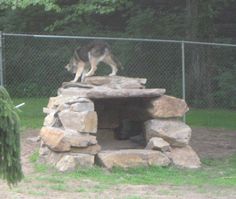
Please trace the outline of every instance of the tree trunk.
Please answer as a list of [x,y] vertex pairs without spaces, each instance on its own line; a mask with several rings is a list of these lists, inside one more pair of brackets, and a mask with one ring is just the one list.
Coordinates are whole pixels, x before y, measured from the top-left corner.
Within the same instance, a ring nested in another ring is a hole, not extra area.
[[[187,93],[188,99],[189,97],[190,104],[194,105],[193,103],[197,101],[197,98],[199,98],[202,86],[201,83],[201,77],[200,56],[200,52],[201,48],[200,48],[196,45],[188,45],[187,52],[189,53],[189,57],[187,57],[188,61],[187,60],[188,68],[188,73],[187,77],[188,81]],[[187,40],[193,41],[197,41],[198,29],[198,0],[186,0],[186,36]]]

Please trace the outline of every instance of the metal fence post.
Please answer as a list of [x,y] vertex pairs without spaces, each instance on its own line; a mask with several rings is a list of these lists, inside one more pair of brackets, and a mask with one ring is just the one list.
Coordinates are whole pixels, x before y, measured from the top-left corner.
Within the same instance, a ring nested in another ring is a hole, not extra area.
[[[182,65],[182,97],[185,101],[186,96],[186,92],[185,81],[185,44],[182,40],[181,45],[181,49]],[[186,117],[184,114],[183,119],[183,121],[186,122]]]
[[3,86],[3,41],[2,43],[3,36],[1,30],[0,33],[0,85]]

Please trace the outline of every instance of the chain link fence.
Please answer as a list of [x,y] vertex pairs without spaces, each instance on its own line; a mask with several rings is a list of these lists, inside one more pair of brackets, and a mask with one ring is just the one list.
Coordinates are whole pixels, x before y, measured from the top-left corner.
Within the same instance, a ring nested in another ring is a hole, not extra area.
[[[2,58],[0,55],[2,66],[1,75],[3,83],[8,90],[12,97],[18,98],[41,97],[47,97],[56,95],[57,90],[64,81],[69,81],[73,79],[73,75],[66,71],[64,67],[68,62],[73,53],[74,49],[95,39],[102,39],[108,42],[111,46],[114,54],[120,61],[124,67],[124,70],[119,71],[118,75],[147,78],[147,88],[166,88],[167,94],[178,97],[185,98],[190,107],[199,108],[221,108],[236,109],[236,45],[193,42],[162,40],[110,38],[74,37],[59,36],[7,34],[3,33],[1,37],[2,45]],[[110,67],[101,64],[96,73],[98,75],[105,75],[110,73]]]

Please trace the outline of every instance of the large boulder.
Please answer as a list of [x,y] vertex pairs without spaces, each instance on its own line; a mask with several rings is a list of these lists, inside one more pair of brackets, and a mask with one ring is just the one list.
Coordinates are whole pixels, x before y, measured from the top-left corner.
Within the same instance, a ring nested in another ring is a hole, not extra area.
[[60,152],[70,151],[71,146],[69,142],[68,142],[64,139],[65,135],[65,131],[62,130],[58,128],[48,127],[43,127],[40,131],[40,136],[42,140],[45,144],[46,145],[51,149],[55,151],[62,151]]
[[165,118],[182,117],[189,109],[186,103],[183,99],[180,99],[175,97],[164,95],[160,97],[152,100],[151,100],[148,105],[148,111],[151,117],[154,118]]
[[118,167],[127,168],[131,167],[150,166],[166,166],[170,164],[170,161],[168,157],[162,153],[158,151],[147,150],[135,149],[131,149],[129,150],[109,151],[103,151],[97,154],[96,160],[98,164],[108,169],[110,169],[114,167]]
[[166,141],[172,146],[181,147],[186,146],[189,142],[191,135],[191,128],[183,122],[178,120],[165,120],[153,119],[145,122],[145,128],[146,140],[148,143],[150,139],[154,137],[160,137],[164,139]]
[[68,110],[64,110],[58,114],[59,116],[59,118],[62,124],[65,129],[70,129],[75,130],[79,132],[94,133],[98,132],[97,131],[97,122],[98,124],[97,113],[94,111],[75,112],[73,112]]
[[48,127],[43,127],[40,132],[40,138],[41,136],[43,142],[52,150],[60,152],[70,151],[71,149],[71,147],[86,147],[88,146],[97,144],[97,142],[96,137],[88,134],[81,134],[74,131],[63,130],[58,128]]
[[77,169],[79,167],[90,167],[94,165],[94,157],[93,155],[83,154],[66,154],[56,163],[56,167],[59,171],[64,172],[73,171]]
[[199,168],[201,167],[201,163],[199,158],[195,151],[190,147],[192,146],[185,146],[187,147],[179,148],[173,148],[171,151],[168,155],[171,159],[174,165],[181,167],[195,169],[195,168]]

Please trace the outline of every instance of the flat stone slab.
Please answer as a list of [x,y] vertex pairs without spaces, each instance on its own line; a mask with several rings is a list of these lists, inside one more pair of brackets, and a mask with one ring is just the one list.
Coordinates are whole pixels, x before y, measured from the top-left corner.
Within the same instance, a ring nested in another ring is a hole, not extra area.
[[77,82],[64,82],[62,85],[63,88],[75,87],[80,88],[92,88],[95,86],[101,86],[110,88],[115,89],[125,88],[132,89],[136,88],[139,89],[145,88],[145,85],[147,81],[147,79],[143,78],[135,78],[119,76],[92,76],[90,77],[86,77],[83,83]]
[[85,78],[84,83],[93,85],[98,86],[104,86],[115,89],[126,88],[132,89],[135,88],[144,88],[147,81],[147,79],[143,78],[134,78],[118,76],[94,76]]
[[167,90],[163,89],[114,89],[101,87],[97,87],[95,88],[90,89],[76,88],[69,88],[65,89],[61,88],[59,89],[58,94],[62,95],[63,96],[73,96],[87,98],[93,99],[112,98],[124,98],[143,97],[157,97],[162,96],[165,92]]
[[110,169],[114,167],[128,168],[132,167],[149,166],[166,166],[170,164],[170,161],[168,157],[162,153],[158,151],[149,150],[135,149],[128,149],[130,150],[109,151],[103,151],[97,154],[96,160],[98,164],[108,169]]

